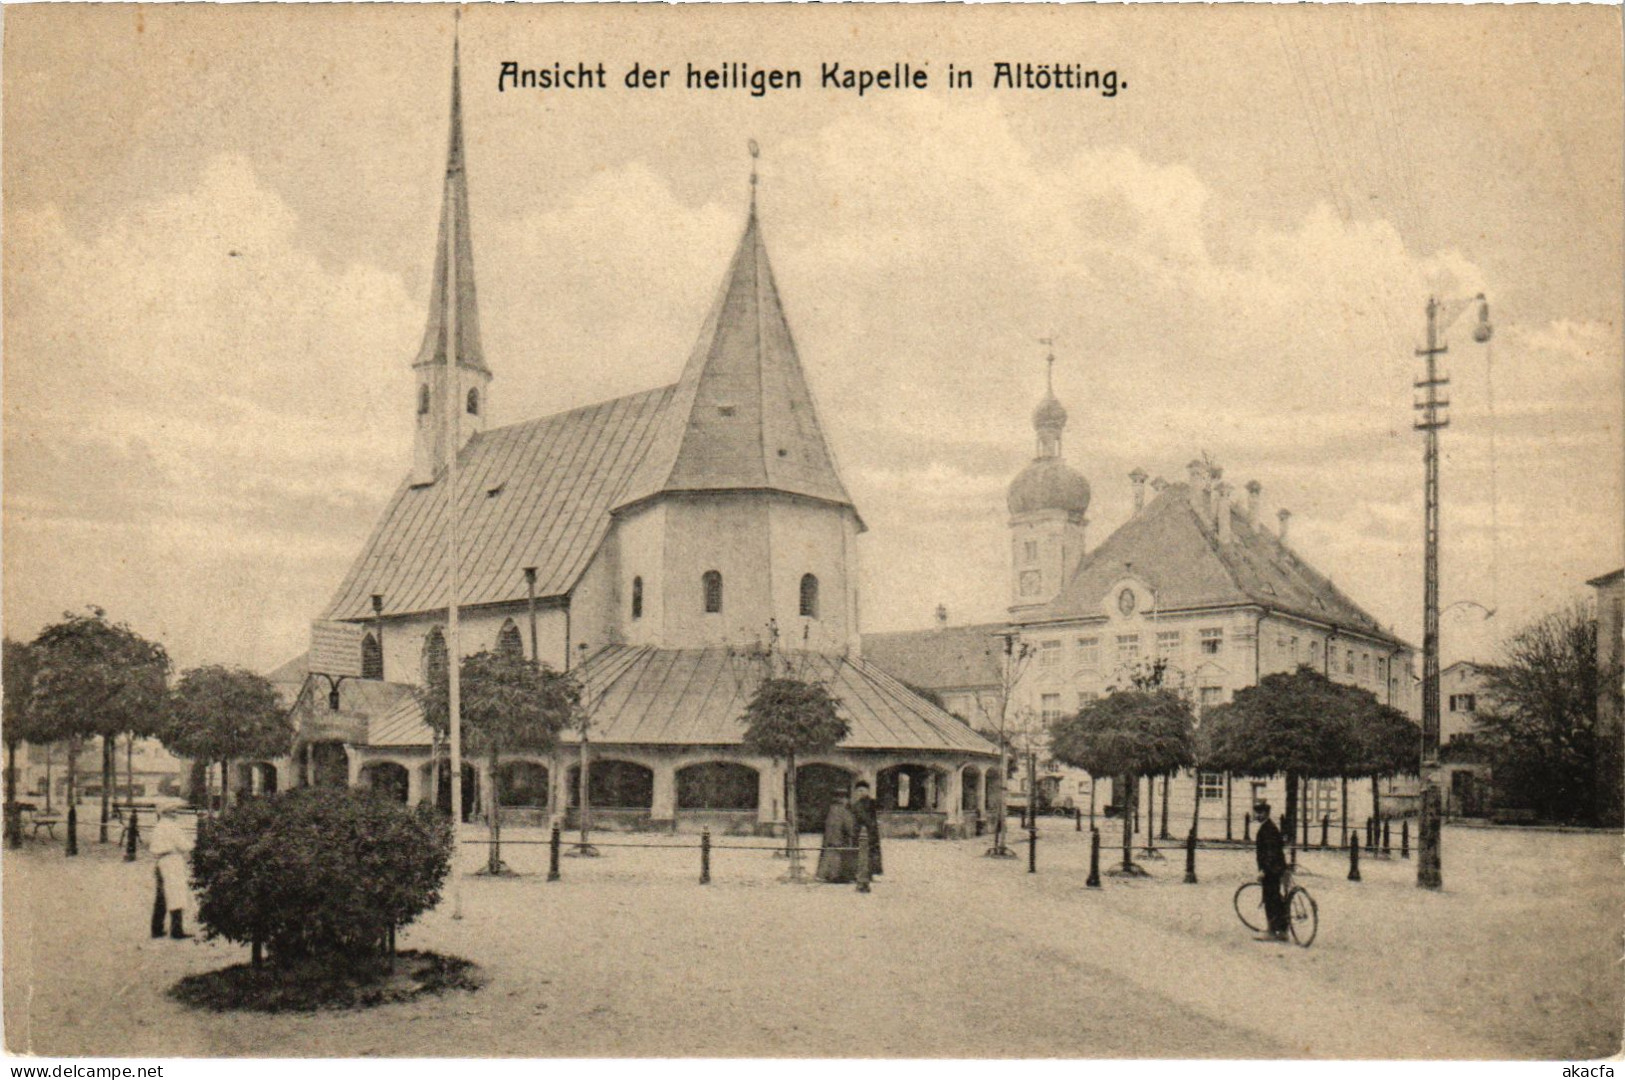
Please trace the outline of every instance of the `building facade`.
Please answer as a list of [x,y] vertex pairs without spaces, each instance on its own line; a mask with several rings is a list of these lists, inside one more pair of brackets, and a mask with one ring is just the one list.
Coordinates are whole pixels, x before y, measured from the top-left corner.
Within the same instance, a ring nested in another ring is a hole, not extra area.
[[[363,625],[363,679],[305,678],[295,711],[301,733],[293,765],[300,783],[371,783],[411,802],[450,794],[413,689],[431,665],[447,663],[447,505],[454,498],[459,539],[460,653],[508,647],[580,676],[587,716],[588,802],[600,824],[772,831],[786,827],[784,765],[745,752],[741,716],[755,687],[768,669],[822,681],[840,701],[852,732],[837,751],[797,762],[802,828],[820,827],[831,793],[860,778],[875,787],[885,829],[894,833],[954,834],[984,806],[986,764],[996,753],[973,729],[863,659],[858,617],[857,550],[864,523],[839,476],[781,304],[753,195],[740,240],[699,337],[676,383],[519,424],[486,428],[494,380],[479,338],[457,72],[454,67],[450,146],[428,327],[418,356],[414,463],[323,617]],[[569,731],[557,754],[515,758],[496,778],[465,762],[465,813],[481,813],[494,787],[502,805],[540,821],[574,819],[580,799],[581,736]],[[441,461],[448,447],[458,447],[456,492]]]

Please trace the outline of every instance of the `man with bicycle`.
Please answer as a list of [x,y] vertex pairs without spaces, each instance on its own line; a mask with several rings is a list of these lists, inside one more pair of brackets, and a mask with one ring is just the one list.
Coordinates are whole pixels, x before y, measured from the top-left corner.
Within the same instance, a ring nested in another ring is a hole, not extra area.
[[1271,818],[1269,802],[1260,800],[1254,804],[1254,816],[1257,826],[1255,848],[1269,930],[1267,934],[1259,936],[1258,940],[1284,942],[1289,941],[1289,919],[1284,892],[1284,882],[1288,869],[1282,834]]

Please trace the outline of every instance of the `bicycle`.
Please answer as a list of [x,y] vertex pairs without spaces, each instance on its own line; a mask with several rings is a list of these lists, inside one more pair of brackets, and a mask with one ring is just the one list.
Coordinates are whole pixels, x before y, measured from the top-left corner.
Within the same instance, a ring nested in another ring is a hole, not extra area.
[[[1284,882],[1289,918],[1289,931],[1292,939],[1297,945],[1307,948],[1313,943],[1318,929],[1318,905],[1306,889],[1293,883],[1289,876]],[[1234,894],[1233,905],[1240,921],[1251,930],[1258,933],[1267,932],[1268,922],[1264,906],[1264,894],[1261,882],[1251,881],[1241,885]]]

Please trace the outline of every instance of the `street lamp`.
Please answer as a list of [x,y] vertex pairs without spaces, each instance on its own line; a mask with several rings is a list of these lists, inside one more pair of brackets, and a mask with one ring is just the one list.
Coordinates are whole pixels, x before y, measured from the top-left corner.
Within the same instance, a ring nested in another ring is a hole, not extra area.
[[1416,354],[1425,358],[1426,375],[1413,385],[1424,393],[1413,407],[1423,415],[1414,424],[1424,435],[1425,446],[1424,599],[1422,745],[1421,762],[1423,787],[1420,811],[1417,886],[1436,890],[1442,886],[1441,849],[1442,800],[1438,780],[1440,737],[1439,560],[1439,431],[1450,423],[1443,411],[1450,403],[1437,392],[1450,381],[1438,373],[1437,358],[1449,350],[1439,337],[1476,301],[1479,319],[1472,336],[1477,343],[1486,344],[1492,335],[1486,298],[1481,292],[1475,298],[1444,303],[1430,296],[1427,305],[1427,345]]

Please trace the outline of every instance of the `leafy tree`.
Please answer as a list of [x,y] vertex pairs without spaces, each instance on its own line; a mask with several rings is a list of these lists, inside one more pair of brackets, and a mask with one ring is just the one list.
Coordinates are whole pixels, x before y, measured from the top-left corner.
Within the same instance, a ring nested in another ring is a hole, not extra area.
[[[1192,715],[1188,703],[1170,689],[1121,689],[1088,704],[1075,715],[1056,722],[1051,729],[1051,753],[1057,759],[1088,771],[1091,775],[1120,777],[1123,792],[1132,792],[1139,776],[1160,774],[1193,764],[1192,741]],[[1123,802],[1123,873],[1141,873],[1132,860],[1132,819],[1127,798]]]
[[199,921],[206,936],[252,945],[256,964],[265,946],[273,964],[286,965],[306,958],[329,955],[362,956],[392,945],[394,932],[437,904],[451,863],[453,840],[449,822],[430,807],[407,808],[372,792],[332,788],[304,788],[239,803],[215,819],[201,822],[192,862],[199,903]]
[[[487,867],[492,874],[500,872],[500,799],[498,790],[502,754],[513,752],[548,753],[556,746],[559,732],[572,722],[580,710],[581,688],[574,676],[559,672],[508,649],[478,652],[462,659],[460,667],[460,715],[470,755],[486,755],[492,790],[489,794],[490,853]],[[426,720],[440,738],[449,734],[449,679],[446,670],[430,671],[430,684],[421,694]]]
[[1343,686],[1349,707],[1344,719],[1352,725],[1348,738],[1353,752],[1347,775],[1370,777],[1372,785],[1373,815],[1381,819],[1380,779],[1400,775],[1417,775],[1420,770],[1421,735],[1419,726],[1399,710],[1381,703],[1368,691],[1353,686]]
[[849,723],[840,715],[839,703],[821,683],[781,676],[763,678],[748,704],[742,721],[746,726],[743,743],[750,750],[787,763],[788,777],[787,800],[787,843],[791,860],[791,879],[796,880],[801,877],[796,790],[796,756],[830,751],[850,733]]
[[3,664],[0,668],[0,683],[3,687],[4,703],[3,731],[7,755],[5,796],[6,802],[6,836],[9,846],[16,847],[21,844],[21,824],[16,795],[16,750],[19,742],[42,745],[48,742],[50,734],[37,720],[31,701],[34,687],[36,666],[33,649],[26,643],[6,638],[3,642]]
[[[77,855],[77,757],[85,738],[101,735],[104,740],[104,762],[110,760],[107,739],[120,732],[141,729],[163,713],[169,662],[163,646],[147,641],[124,624],[109,623],[102,609],[91,607],[87,614],[65,613],[63,621],[44,628],[32,645],[37,670],[31,708],[48,741],[67,741],[68,751],[67,855]],[[108,786],[104,784],[104,813]]]
[[1604,679],[1618,680],[1618,672],[1599,672],[1596,621],[1585,603],[1576,602],[1530,622],[1501,644],[1502,662],[1486,671],[1485,694],[1490,706],[1478,719],[1491,750],[1498,800],[1534,809],[1542,818],[1559,821],[1591,821],[1597,818],[1599,791],[1595,767],[1600,748],[1597,729],[1598,694]]
[[267,678],[244,669],[210,665],[187,670],[181,677],[170,696],[169,711],[159,737],[167,748],[177,755],[206,763],[220,763],[222,778],[222,810],[226,801],[230,762],[234,760],[281,756],[288,753],[295,733],[292,721]]
[[1205,721],[1208,768],[1252,776],[1286,775],[1287,793],[1283,832],[1292,837],[1297,820],[1299,780],[1310,778],[1329,778],[1349,775],[1357,757],[1354,737],[1357,707],[1345,688],[1305,664],[1293,672],[1268,674],[1255,685],[1236,692],[1228,709],[1214,710]]

